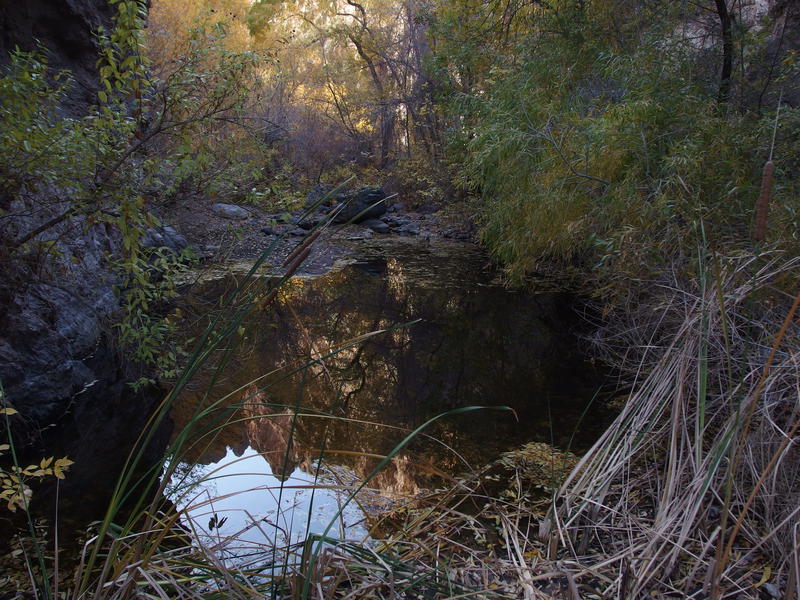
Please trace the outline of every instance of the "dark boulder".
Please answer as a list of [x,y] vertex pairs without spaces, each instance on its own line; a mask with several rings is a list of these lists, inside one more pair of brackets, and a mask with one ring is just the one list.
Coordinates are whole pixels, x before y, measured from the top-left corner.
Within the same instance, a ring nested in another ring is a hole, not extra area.
[[340,224],[349,222],[360,223],[368,219],[373,219],[386,214],[386,206],[382,201],[387,197],[381,187],[366,187],[337,195],[337,199],[339,203],[337,207],[338,211],[333,219],[333,223]]
[[320,183],[315,186],[307,193],[305,203],[305,208],[310,209],[317,205],[321,208],[321,207],[330,202],[332,198],[327,198],[325,203],[320,203],[333,188],[331,184]]
[[309,231],[313,229],[323,221],[324,217],[316,215],[312,215],[297,223],[298,227],[304,230]]

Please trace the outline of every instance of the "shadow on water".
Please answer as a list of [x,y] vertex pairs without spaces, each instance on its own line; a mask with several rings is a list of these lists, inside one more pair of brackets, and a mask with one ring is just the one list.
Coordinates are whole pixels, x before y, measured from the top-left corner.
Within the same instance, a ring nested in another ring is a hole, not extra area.
[[[237,456],[254,451],[262,455],[279,480],[299,471],[312,472],[311,466],[323,453],[326,464],[341,465],[362,478],[412,429],[433,416],[455,408],[472,405],[507,405],[516,412],[480,411],[440,420],[370,483],[384,493],[410,494],[437,483],[439,474],[454,475],[490,461],[500,453],[534,439],[578,451],[589,446],[602,429],[605,418],[600,407],[591,406],[580,420],[598,388],[599,377],[582,357],[573,331],[577,323],[568,294],[553,292],[533,294],[505,289],[495,278],[484,254],[473,246],[460,243],[384,238],[360,245],[357,259],[320,277],[292,279],[276,303],[254,311],[242,333],[238,351],[210,396],[203,390],[187,394],[172,411],[176,431],[181,429],[201,403],[240,388],[229,399],[228,423],[219,434],[196,445],[186,458],[199,464],[215,464],[231,452]],[[232,284],[233,276],[206,281],[195,294],[197,312],[216,302]],[[291,367],[326,355],[346,341],[377,330],[388,330],[286,377]]]

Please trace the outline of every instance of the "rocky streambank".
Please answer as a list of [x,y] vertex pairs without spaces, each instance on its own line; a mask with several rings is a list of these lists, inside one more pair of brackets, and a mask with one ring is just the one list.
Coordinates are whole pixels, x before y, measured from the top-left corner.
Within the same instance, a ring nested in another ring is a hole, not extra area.
[[470,242],[475,240],[476,227],[465,211],[429,205],[413,206],[379,187],[364,187],[326,196],[329,186],[320,186],[311,191],[303,205],[280,212],[255,205],[214,202],[210,199],[200,199],[165,209],[160,216],[178,236],[165,241],[164,246],[176,248],[175,241],[190,245],[199,259],[204,262],[223,262],[227,260],[254,260],[268,250],[275,261],[288,254],[298,241],[323,222],[329,222],[316,242],[302,269],[306,273],[318,274],[329,270],[335,261],[349,252],[346,242],[359,241],[389,235],[419,238],[422,244],[433,238],[451,239]]

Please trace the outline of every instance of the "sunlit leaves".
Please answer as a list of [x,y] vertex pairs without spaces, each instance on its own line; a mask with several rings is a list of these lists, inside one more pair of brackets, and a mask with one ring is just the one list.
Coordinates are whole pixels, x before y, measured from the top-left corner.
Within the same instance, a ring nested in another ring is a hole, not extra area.
[[[24,510],[28,508],[33,492],[28,482],[32,480],[42,479],[49,476],[53,476],[59,479],[65,479],[65,473],[74,462],[65,457],[57,459],[50,457],[41,460],[38,464],[34,464],[24,467],[13,465],[6,469],[0,467],[0,501],[4,502],[8,510],[14,512],[19,508]],[[11,444],[0,444],[0,457],[11,449]],[[5,408],[0,410],[0,414],[11,415],[18,413],[13,409]]]
[[65,457],[56,460],[52,468],[53,474],[56,478],[61,479],[65,478],[64,472],[75,462],[70,460]]

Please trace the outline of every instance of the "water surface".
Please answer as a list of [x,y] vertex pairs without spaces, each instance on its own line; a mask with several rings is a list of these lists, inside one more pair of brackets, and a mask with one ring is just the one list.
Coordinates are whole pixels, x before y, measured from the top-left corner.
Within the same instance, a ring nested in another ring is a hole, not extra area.
[[[258,473],[272,473],[272,482],[312,474],[319,461],[345,469],[358,479],[370,474],[380,458],[390,453],[408,432],[434,416],[466,406],[506,406],[513,410],[484,410],[440,418],[369,483],[386,497],[411,494],[442,483],[443,475],[454,475],[485,464],[503,452],[535,439],[578,452],[586,448],[600,431],[604,418],[590,403],[598,387],[598,378],[581,354],[574,330],[579,325],[567,294],[555,292],[533,294],[504,288],[481,250],[464,243],[385,237],[361,244],[356,258],[322,276],[293,279],[276,303],[256,309],[243,329],[239,349],[209,398],[202,389],[186,395],[172,413],[178,431],[200,405],[239,389],[224,401],[226,426],[194,447],[187,458],[198,464],[219,466],[237,456],[254,456],[247,461],[262,461]],[[201,306],[213,305],[236,278],[222,277],[207,281],[197,295]],[[260,515],[278,507],[265,491]],[[339,351],[343,344],[371,332],[381,332]],[[245,519],[227,521],[228,526],[241,527]],[[325,496],[321,502],[338,502],[334,496]],[[240,489],[254,487],[242,479]],[[300,365],[310,366],[289,374]]]

